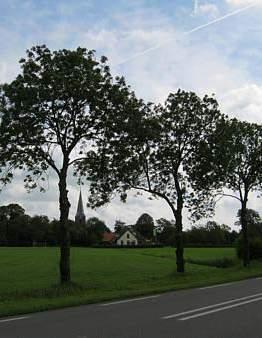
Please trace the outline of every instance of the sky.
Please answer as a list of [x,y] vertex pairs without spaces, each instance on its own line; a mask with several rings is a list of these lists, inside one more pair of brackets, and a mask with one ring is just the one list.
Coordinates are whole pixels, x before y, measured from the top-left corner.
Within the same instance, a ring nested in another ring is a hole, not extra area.
[[[96,50],[97,56],[107,55],[113,75],[123,75],[139,97],[152,102],[164,102],[170,92],[175,92],[178,88],[195,91],[198,95],[215,94],[223,112],[240,119],[258,123],[262,123],[262,0],[131,0],[127,1],[121,0],[108,1],[104,0],[79,0],[74,2],[70,0],[0,0],[0,34],[1,38],[0,59],[0,83],[11,81],[19,72],[18,60],[25,55],[25,50],[36,44],[45,44],[51,49],[84,47]],[[95,210],[85,208],[86,217],[96,216],[104,220],[111,228],[117,218],[131,225],[142,213],[147,212],[157,219],[163,217],[171,219],[172,215],[167,205],[162,200],[149,200],[147,196],[136,196],[132,191],[126,204],[121,203],[117,197],[105,206]],[[28,214],[47,214],[51,219],[59,217],[57,179],[51,172],[46,194],[35,191],[28,194],[23,187],[23,174],[19,173],[13,182],[0,193],[0,206],[15,202],[22,205]],[[234,226],[239,205],[234,199],[224,198],[218,203],[214,220]],[[76,211],[79,188],[75,180],[69,177],[69,196],[71,204],[70,216],[73,220]],[[248,206],[262,213],[262,202],[253,193]],[[84,203],[88,197],[88,186],[82,188]],[[185,226],[189,228],[190,222],[185,211]]]

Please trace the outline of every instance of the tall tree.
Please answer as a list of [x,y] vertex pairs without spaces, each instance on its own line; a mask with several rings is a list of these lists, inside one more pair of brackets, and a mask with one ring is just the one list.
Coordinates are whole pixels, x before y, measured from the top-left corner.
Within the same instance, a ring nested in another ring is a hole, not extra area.
[[[99,203],[99,198],[103,199],[104,192],[108,193],[117,190],[125,201],[127,189],[136,189],[150,194],[156,197],[164,199],[170,207],[176,222],[176,259],[178,272],[184,272],[183,239],[183,212],[185,205],[194,215],[196,211],[204,213],[208,212],[211,206],[207,199],[208,195],[205,188],[198,189],[195,183],[197,172],[192,170],[200,165],[201,161],[195,155],[201,140],[205,140],[215,131],[217,122],[221,117],[216,99],[206,96],[202,99],[194,93],[179,90],[177,93],[169,95],[164,106],[160,105],[153,107],[149,104],[145,106],[122,126],[122,132],[117,139],[111,146],[112,151],[103,160],[106,171],[101,171],[99,164],[92,166],[96,171],[92,177],[96,179],[91,183],[92,196],[91,203]],[[96,159],[97,164],[102,162]]]
[[[11,233],[15,232],[9,227],[12,227],[12,224],[17,224],[19,219],[20,221],[22,217],[25,216],[25,210],[20,205],[16,204],[11,204],[4,206],[0,206],[0,221],[1,227],[4,227],[4,231],[2,228],[3,237],[7,243],[11,240],[15,240],[14,239],[11,234]],[[20,229],[21,232],[24,229]],[[16,229],[17,231],[17,226]]]
[[[259,213],[256,211],[252,209],[247,209],[247,213],[246,217],[248,226],[248,235],[249,237],[253,237],[262,236],[262,218],[261,218]],[[241,208],[237,213],[238,221],[234,223],[241,226]]]
[[114,226],[114,232],[116,233],[120,233],[126,225],[126,223],[120,220],[116,220]]
[[153,239],[154,235],[154,220],[152,216],[146,213],[144,213],[138,218],[135,225],[135,229],[145,238],[151,240]]
[[[217,131],[217,133],[212,136],[212,140],[206,144],[202,144],[203,147],[201,152],[202,164],[202,168],[208,168],[211,170],[203,170],[199,184],[213,186],[214,189],[221,190],[218,195],[231,197],[239,201],[241,208],[239,212],[244,242],[244,253],[243,262],[244,266],[248,266],[250,262],[248,226],[248,201],[251,192],[257,192],[261,189],[262,183],[262,127],[256,124],[246,122],[235,119],[223,121]],[[229,189],[230,193],[223,188]]]
[[45,175],[50,168],[57,174],[59,191],[60,227],[60,278],[61,284],[70,281],[70,234],[68,224],[68,218],[70,206],[67,182],[69,168],[74,166],[75,175],[79,175],[81,162],[88,162],[90,157],[97,151],[99,142],[104,142],[105,135],[110,138],[110,127],[126,108],[131,110],[132,102],[136,101],[134,95],[126,85],[124,79],[118,77],[114,80],[111,75],[106,58],[102,57],[100,61],[96,60],[94,52],[80,47],[73,51],[64,49],[52,52],[45,45],[33,47],[27,51],[27,57],[20,60],[22,71],[13,82],[1,86],[0,96],[3,134],[1,138],[4,142],[4,158],[10,169],[14,166],[22,168],[29,172],[25,179],[26,188],[35,188],[38,184],[43,188],[41,182],[45,180]]

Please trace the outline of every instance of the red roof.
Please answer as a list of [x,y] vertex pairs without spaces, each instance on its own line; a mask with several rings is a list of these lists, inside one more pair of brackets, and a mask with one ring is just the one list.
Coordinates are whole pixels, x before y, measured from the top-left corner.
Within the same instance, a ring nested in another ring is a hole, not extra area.
[[117,236],[113,233],[109,232],[105,232],[103,233],[103,237],[102,241],[105,242],[111,242],[115,241],[116,237]]

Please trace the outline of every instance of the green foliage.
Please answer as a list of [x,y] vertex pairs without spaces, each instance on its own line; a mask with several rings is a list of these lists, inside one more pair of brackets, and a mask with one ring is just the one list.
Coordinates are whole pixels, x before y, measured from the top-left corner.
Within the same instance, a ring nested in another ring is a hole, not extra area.
[[157,241],[162,244],[165,245],[170,246],[168,245],[174,246],[175,244],[176,234],[176,230],[174,221],[170,221],[163,218],[156,220],[157,225],[156,229],[157,237]]
[[68,197],[67,180],[69,167],[73,167],[74,175],[90,176],[90,172],[86,168],[86,162],[90,166],[100,147],[108,139],[112,138],[114,134],[110,128],[125,110],[132,114],[133,102],[138,102],[122,77],[112,78],[106,57],[101,57],[100,62],[96,59],[94,51],[79,47],[75,50],[64,49],[56,51],[50,51],[46,45],[32,47],[26,53],[26,57],[20,60],[21,72],[11,83],[0,85],[0,117],[1,121],[0,130],[0,168],[6,168],[0,172],[0,179],[4,184],[9,182],[14,168],[25,169],[28,173],[24,179],[26,188],[30,190],[39,186],[41,191],[45,191],[45,182],[48,177],[48,168],[54,169],[59,181],[60,236],[61,254],[60,268],[61,274],[61,282],[68,282],[70,278],[70,235],[68,225],[68,219],[70,204]]
[[211,212],[213,205],[207,190],[197,185],[198,180],[196,180],[198,166],[202,166],[201,160],[195,156],[201,140],[206,140],[214,131],[218,122],[221,118],[217,102],[213,97],[205,96],[202,100],[194,93],[180,90],[176,93],[169,95],[164,106],[160,105],[144,104],[125,119],[119,122],[115,134],[115,138],[98,153],[102,154],[104,150],[110,147],[111,151],[102,158],[95,158],[97,165],[92,165],[94,181],[90,182],[92,194],[90,200],[91,206],[100,205],[108,201],[116,190],[125,202],[127,196],[126,191],[132,188],[142,192],[150,193],[154,197],[164,199],[171,209],[176,221],[177,260],[180,272],[184,271],[183,256],[183,245],[182,232],[183,226],[182,215],[184,206],[188,208],[192,215],[199,216]]
[[117,233],[121,232],[125,226],[126,225],[125,222],[120,221],[122,220],[116,220],[114,226],[114,232]]
[[239,234],[236,232],[231,230],[228,226],[224,225],[225,224],[220,225],[213,221],[209,221],[205,226],[197,226],[199,227],[194,226],[190,229],[185,232],[185,240],[186,244],[194,245],[207,246],[211,246],[232,245]]
[[146,213],[143,213],[137,220],[135,226],[134,226],[136,231],[139,233],[146,239],[152,240],[154,236],[154,222],[153,217]]
[[[250,239],[249,243],[249,247],[250,259],[261,259],[262,257],[262,237],[258,238],[256,237],[254,237]],[[242,259],[243,259],[245,252],[245,248],[243,238],[243,236],[240,236],[236,242],[236,246],[237,256]]]
[[235,259],[224,257],[225,258],[213,259],[208,259],[204,260],[191,258],[188,258],[186,261],[191,264],[195,264],[207,266],[211,266],[219,268],[228,268],[233,266],[237,263]]
[[[248,233],[249,237],[253,237],[251,238],[258,236],[262,237],[262,220],[258,212],[252,209],[247,209],[246,212],[246,219],[248,226]],[[241,210],[238,210],[237,217],[238,217],[238,221],[235,224],[239,226],[241,226]]]

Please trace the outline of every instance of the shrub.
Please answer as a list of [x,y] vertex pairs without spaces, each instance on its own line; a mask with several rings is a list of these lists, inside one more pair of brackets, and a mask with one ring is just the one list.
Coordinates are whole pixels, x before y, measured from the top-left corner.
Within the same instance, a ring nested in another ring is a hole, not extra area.
[[[250,259],[257,259],[262,258],[262,238],[254,238],[250,239]],[[240,236],[236,243],[236,247],[237,255],[240,259],[243,259],[244,253],[244,245],[243,238],[244,237]]]
[[234,259],[225,257],[224,258],[212,259],[200,260],[202,259],[193,259],[189,258],[186,260],[188,263],[202,265],[215,267],[220,268],[225,268],[233,266],[236,263]]

